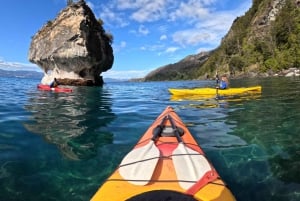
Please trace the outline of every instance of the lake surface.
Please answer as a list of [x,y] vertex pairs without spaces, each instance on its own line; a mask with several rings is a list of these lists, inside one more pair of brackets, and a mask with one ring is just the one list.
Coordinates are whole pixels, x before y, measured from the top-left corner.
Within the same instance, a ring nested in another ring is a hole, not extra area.
[[300,78],[274,78],[231,80],[231,87],[262,85],[263,89],[261,94],[228,97],[217,100],[213,98],[173,98],[168,92],[167,88],[186,88],[214,86],[214,81],[151,82],[143,83],[122,82],[105,84],[103,88],[93,87],[73,87],[74,93],[57,93],[40,91],[35,88],[39,80],[8,78],[1,77],[0,100],[0,201],[70,200],[75,201],[85,201],[90,199],[102,183],[112,172],[154,120],[168,105],[172,106],[186,124],[217,170],[239,201],[300,201]]

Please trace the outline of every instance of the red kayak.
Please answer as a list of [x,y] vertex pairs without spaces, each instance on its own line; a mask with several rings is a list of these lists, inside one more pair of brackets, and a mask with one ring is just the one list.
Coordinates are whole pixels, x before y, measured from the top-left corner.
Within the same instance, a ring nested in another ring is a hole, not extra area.
[[49,91],[60,92],[71,92],[74,91],[70,88],[66,88],[56,87],[51,88],[49,85],[38,84],[37,88],[41,90]]

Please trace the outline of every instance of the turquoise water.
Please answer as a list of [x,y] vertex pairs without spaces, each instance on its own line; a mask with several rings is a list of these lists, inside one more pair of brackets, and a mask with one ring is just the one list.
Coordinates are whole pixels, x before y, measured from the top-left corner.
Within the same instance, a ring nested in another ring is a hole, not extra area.
[[263,85],[262,95],[235,96],[218,100],[206,98],[180,99],[174,100],[168,93],[167,88],[185,88],[215,86],[213,81],[158,82],[138,83],[108,83],[103,88],[89,87],[73,87],[74,93],[58,93],[38,91],[36,87],[39,80],[8,78],[0,78],[1,87],[0,100],[0,200],[7,201],[63,200],[84,201],[90,199],[104,180],[108,177],[157,116],[169,105],[173,107],[191,131],[221,176],[239,201],[300,201],[300,78],[274,78],[239,80],[232,80],[231,85],[235,87],[244,86]]

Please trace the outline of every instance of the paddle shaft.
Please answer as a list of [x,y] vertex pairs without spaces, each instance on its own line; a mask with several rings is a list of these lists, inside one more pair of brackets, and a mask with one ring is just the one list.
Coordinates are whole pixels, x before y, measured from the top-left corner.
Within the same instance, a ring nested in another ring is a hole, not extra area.
[[163,129],[164,124],[167,118],[167,116],[166,116],[162,119],[161,123],[156,127],[159,128],[155,130],[151,139],[153,141],[155,141],[158,135],[161,134],[161,133]]
[[169,119],[173,130],[174,130],[176,137],[179,143],[183,142],[182,141],[182,140],[180,136],[179,132],[174,122],[173,118],[169,115],[168,114],[168,119]]
[[219,97],[218,91],[219,89],[219,77],[217,73],[216,78],[216,86],[217,84],[216,89],[216,97]]

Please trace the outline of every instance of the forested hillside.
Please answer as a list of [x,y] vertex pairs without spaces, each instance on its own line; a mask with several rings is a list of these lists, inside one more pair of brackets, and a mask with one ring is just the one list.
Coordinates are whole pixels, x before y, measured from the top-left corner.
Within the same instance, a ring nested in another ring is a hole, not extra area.
[[206,73],[214,74],[216,70],[220,72],[229,73],[233,75],[238,74],[245,74],[274,73],[284,69],[300,66],[300,12],[299,1],[291,0],[254,0],[252,8],[242,17],[236,19],[227,35],[224,38],[220,46],[210,57],[206,63],[199,68],[198,75],[200,76]]
[[146,81],[153,81],[172,80],[187,80],[192,78],[190,77],[194,77],[193,73],[197,71],[198,71],[200,65],[201,66],[207,60],[210,54],[209,52],[202,52],[202,53],[195,55],[190,55],[180,61],[176,63],[167,65],[159,68],[153,71],[147,75],[144,79]]
[[[295,68],[300,68],[300,0],[253,0],[253,5],[245,14],[234,21],[231,28],[227,34],[223,39],[219,47],[211,52],[206,60],[196,67],[181,69],[184,72],[182,77],[177,79],[196,79],[210,77],[214,76],[217,71],[220,74],[225,73],[234,76],[248,76],[271,75],[285,69],[297,67]],[[174,80],[174,76],[168,77],[168,72],[172,72],[172,66],[168,66],[169,69],[164,69],[164,74],[159,71],[148,76],[146,80],[150,80],[154,75],[157,81],[160,76],[161,80]],[[177,68],[181,65],[179,61]]]

